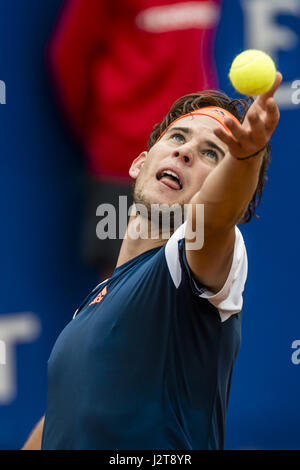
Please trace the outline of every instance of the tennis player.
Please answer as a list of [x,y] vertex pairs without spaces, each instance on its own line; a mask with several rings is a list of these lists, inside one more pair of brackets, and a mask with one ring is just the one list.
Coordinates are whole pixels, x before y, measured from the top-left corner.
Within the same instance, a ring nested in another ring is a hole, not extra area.
[[[166,241],[161,230],[159,238],[131,237],[133,227],[148,225],[151,215],[146,217],[140,213],[131,216],[115,270],[112,276],[94,289],[58,338],[51,354],[48,366],[48,396],[46,413],[23,448],[30,449],[224,449],[226,411],[234,363],[239,349],[243,292],[247,274],[247,255],[241,232],[236,225],[250,221],[260,200],[270,157],[270,139],[279,120],[279,111],[273,96],[283,78],[278,71],[271,91],[260,96],[249,106],[247,100],[231,100],[221,92],[205,92],[185,96],[176,101],[164,120],[155,126],[149,140],[149,148],[138,156],[131,165],[130,174],[135,181],[134,200],[149,209],[155,204],[190,206],[186,219]],[[195,249],[198,205],[204,206],[204,245]]]

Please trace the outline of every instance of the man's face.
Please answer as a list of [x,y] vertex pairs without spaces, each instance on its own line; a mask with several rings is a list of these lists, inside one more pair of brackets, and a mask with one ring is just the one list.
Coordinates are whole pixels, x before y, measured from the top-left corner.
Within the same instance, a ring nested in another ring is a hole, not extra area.
[[181,205],[188,203],[199,190],[208,175],[224,157],[228,150],[226,145],[214,134],[213,129],[221,125],[214,119],[204,116],[195,115],[185,117],[174,123],[157,143],[152,147],[148,153],[144,152],[135,159],[130,169],[130,174],[136,181],[134,195],[135,201],[147,205],[164,203],[171,205],[177,203]]

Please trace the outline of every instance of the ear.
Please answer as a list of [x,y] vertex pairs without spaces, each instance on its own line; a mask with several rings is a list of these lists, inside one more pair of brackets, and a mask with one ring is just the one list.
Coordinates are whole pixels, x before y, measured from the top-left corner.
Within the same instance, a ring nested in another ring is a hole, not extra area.
[[136,179],[138,176],[142,167],[143,166],[147,156],[147,152],[145,151],[138,156],[138,157],[134,159],[129,170],[129,175],[134,179]]

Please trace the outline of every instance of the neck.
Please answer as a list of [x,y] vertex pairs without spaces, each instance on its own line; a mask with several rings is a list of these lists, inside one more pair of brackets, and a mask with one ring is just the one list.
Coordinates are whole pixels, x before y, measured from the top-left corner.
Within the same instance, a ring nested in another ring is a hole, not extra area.
[[151,224],[149,220],[144,218],[140,215],[130,217],[125,236],[122,243],[116,267],[118,267],[130,260],[141,254],[154,248],[157,248],[163,245],[167,242],[166,234],[163,234],[159,228],[151,227]]

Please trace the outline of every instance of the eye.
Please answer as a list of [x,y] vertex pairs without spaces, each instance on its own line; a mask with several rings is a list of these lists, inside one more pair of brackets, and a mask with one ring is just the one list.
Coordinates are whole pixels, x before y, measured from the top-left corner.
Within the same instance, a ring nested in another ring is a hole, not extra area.
[[204,150],[203,153],[209,156],[209,159],[215,160],[217,163],[218,159],[218,155],[217,152],[211,149],[206,149],[208,150]]
[[185,143],[185,138],[182,134],[178,133],[175,133],[171,135],[171,139],[172,139],[179,143]]

